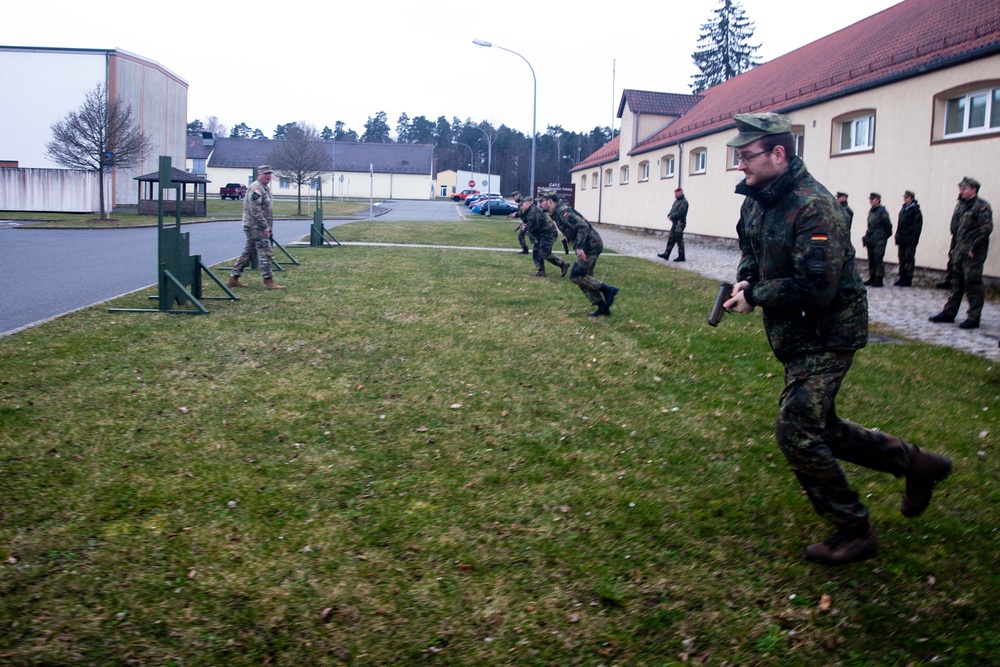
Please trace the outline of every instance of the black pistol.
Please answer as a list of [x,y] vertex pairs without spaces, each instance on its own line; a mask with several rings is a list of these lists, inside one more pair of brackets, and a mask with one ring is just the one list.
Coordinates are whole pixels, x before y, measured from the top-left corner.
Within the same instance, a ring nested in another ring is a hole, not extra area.
[[564,250],[564,254],[569,254],[569,252],[568,243],[566,238],[562,238],[562,243]]
[[733,284],[724,282],[719,285],[721,286],[708,320],[709,325],[716,327],[722,319],[726,311],[723,304],[732,297]]

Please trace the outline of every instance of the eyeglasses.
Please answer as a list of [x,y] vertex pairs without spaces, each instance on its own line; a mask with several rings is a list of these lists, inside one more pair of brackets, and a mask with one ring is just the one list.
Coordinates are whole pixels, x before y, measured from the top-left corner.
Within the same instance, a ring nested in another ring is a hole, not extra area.
[[757,157],[764,154],[772,151],[774,149],[766,149],[768,150],[763,150],[756,153],[735,153],[734,156],[738,161],[743,163],[749,165],[752,160]]

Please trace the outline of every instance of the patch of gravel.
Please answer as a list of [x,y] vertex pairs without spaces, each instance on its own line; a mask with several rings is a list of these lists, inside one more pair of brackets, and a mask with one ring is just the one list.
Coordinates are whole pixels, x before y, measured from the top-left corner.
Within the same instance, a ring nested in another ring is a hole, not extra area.
[[[992,360],[1000,360],[998,345],[1000,326],[1000,305],[988,295],[979,330],[960,330],[957,324],[964,319],[967,304],[964,300],[955,324],[936,324],[928,321],[929,317],[941,311],[947,298],[947,292],[932,287],[939,278],[917,276],[918,285],[906,288],[898,287],[869,288],[868,293],[870,320],[890,327],[901,335],[927,343],[952,347]],[[655,255],[665,250],[666,236],[631,231],[600,225],[599,230],[606,247],[622,255],[638,257],[680,269],[692,271],[721,282],[734,280],[740,257],[739,248],[733,243],[693,238],[685,238],[686,262],[673,262],[677,250],[668,262]],[[886,284],[890,285],[897,277],[893,270],[887,277]],[[859,268],[863,277],[867,274],[863,263]],[[712,305],[706,303],[706,316]],[[894,251],[891,246],[887,251],[887,257]]]

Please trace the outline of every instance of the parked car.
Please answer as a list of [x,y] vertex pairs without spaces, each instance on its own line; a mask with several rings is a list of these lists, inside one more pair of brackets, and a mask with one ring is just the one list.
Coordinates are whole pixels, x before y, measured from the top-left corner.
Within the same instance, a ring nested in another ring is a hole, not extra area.
[[482,215],[486,215],[488,210],[490,216],[498,215],[501,216],[506,216],[518,210],[518,205],[504,199],[489,199],[480,206],[478,213]]
[[246,186],[239,183],[227,183],[224,187],[220,188],[220,198],[224,200],[228,198],[235,200],[240,200],[244,199],[247,190]]
[[471,195],[478,194],[480,191],[473,189],[465,189],[452,195],[452,201],[458,202],[464,200]]
[[487,197],[494,198],[502,198],[502,195],[498,193],[479,193],[481,194],[473,195],[466,199],[466,205],[471,208],[474,204],[478,202]]

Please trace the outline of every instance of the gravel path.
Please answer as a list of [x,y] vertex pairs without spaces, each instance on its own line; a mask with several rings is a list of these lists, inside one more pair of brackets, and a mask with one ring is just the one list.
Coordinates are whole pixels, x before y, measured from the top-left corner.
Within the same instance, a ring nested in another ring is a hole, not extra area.
[[[1000,329],[1000,305],[988,298],[981,320],[981,328],[974,330],[960,330],[957,323],[964,319],[967,302],[963,302],[956,324],[937,324],[927,321],[930,316],[940,312],[948,295],[944,290],[934,289],[933,285],[939,278],[923,278],[919,276],[915,279],[926,286],[869,288],[868,293],[870,320],[890,327],[904,336],[932,344],[950,346],[992,360],[1000,360],[998,341]],[[599,230],[606,247],[620,254],[642,258],[690,271],[721,281],[733,281],[741,254],[736,246],[718,242],[693,239],[685,239],[687,261],[681,262],[665,261],[656,256],[666,245],[666,237],[600,226]],[[896,280],[895,272],[887,273],[887,286]],[[862,276],[866,276],[865,269],[861,267]]]

